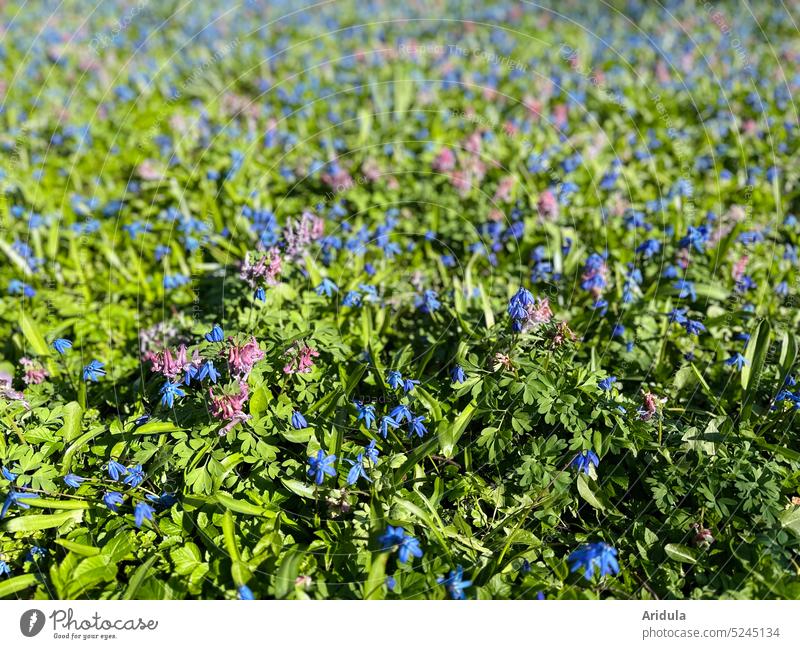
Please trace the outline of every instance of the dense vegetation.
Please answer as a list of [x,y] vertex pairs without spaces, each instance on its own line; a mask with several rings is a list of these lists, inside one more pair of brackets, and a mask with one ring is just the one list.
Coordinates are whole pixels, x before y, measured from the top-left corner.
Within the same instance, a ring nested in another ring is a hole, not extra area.
[[523,3],[436,3],[436,7],[337,2],[304,11],[291,2],[165,3],[104,3],[88,16],[83,3],[69,3],[54,13],[19,2],[3,5],[0,90],[0,466],[0,597],[27,598],[800,598],[800,443],[797,420],[798,220],[796,65],[800,41],[790,19],[769,2],[751,3],[753,17],[726,4],[627,3],[624,12],[555,2],[562,14]]

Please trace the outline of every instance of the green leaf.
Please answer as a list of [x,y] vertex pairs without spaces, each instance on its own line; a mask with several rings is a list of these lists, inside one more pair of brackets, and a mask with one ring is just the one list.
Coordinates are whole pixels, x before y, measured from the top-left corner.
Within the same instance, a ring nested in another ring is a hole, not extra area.
[[593,486],[585,474],[579,472],[577,480],[577,484],[578,492],[585,501],[594,508],[600,510],[605,510],[606,507],[601,498],[601,497],[596,494]]
[[664,549],[668,557],[679,562],[693,564],[697,563],[697,551],[682,544],[667,544]]
[[72,441],[80,436],[83,410],[78,402],[72,401],[64,405],[64,412],[63,425],[59,432],[59,434],[66,444]]
[[741,373],[741,384],[746,396],[750,394],[757,383],[765,362],[769,346],[770,330],[770,323],[766,320],[762,320],[758,326],[755,335],[751,336],[746,346],[745,355],[747,362],[743,367]]
[[72,510],[56,514],[38,515],[23,515],[4,521],[0,526],[0,530],[8,532],[32,532],[59,527],[70,522],[77,523],[81,522],[83,518],[83,510]]
[[38,582],[38,576],[35,574],[23,574],[0,582],[0,598],[8,597],[26,589],[32,586]]
[[40,356],[49,356],[50,352],[49,348],[44,338],[40,332],[37,325],[27,313],[23,311],[20,316],[19,324],[24,336],[34,352],[36,354]]
[[377,555],[373,554],[370,569],[366,580],[364,583],[364,591],[363,598],[369,600],[380,600],[384,599],[385,570],[389,552],[382,552]]
[[782,512],[779,518],[782,528],[788,530],[796,536],[800,538],[800,506],[794,506]]
[[216,492],[215,497],[219,504],[234,512],[247,515],[258,516],[264,516],[265,512],[264,508],[253,504],[246,501],[237,499],[230,495],[224,492]]
[[117,575],[117,564],[109,557],[103,554],[83,559],[71,574],[67,592],[67,599],[76,599],[98,584],[114,581]]
[[452,425],[445,425],[439,437],[442,454],[449,458],[453,456],[455,447],[475,413],[478,405],[474,402],[470,402],[456,418]]
[[299,572],[299,565],[303,555],[299,552],[295,550],[289,550],[283,558],[281,562],[276,576],[275,585],[275,595],[276,599],[281,599],[287,596],[294,588],[294,584]]
[[83,556],[93,556],[100,553],[100,549],[94,546],[87,545],[63,539],[56,539],[55,542],[70,551]]
[[122,599],[127,600],[131,600],[135,599],[150,570],[157,559],[159,555],[153,554],[137,568],[130,580],[123,596]]

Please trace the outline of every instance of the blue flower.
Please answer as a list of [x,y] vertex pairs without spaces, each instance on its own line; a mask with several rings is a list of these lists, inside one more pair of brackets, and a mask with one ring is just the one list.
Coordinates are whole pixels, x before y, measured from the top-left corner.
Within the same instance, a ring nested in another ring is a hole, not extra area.
[[604,379],[598,382],[598,386],[605,391],[610,391],[613,385],[617,380],[615,376],[609,376]]
[[403,388],[405,393],[413,391],[414,387],[420,383],[420,380],[407,379],[403,379]]
[[72,347],[72,343],[69,339],[61,338],[57,338],[50,344],[59,354],[63,354]]
[[25,562],[35,562],[37,559],[46,557],[48,553],[48,550],[39,546],[33,545],[29,550],[25,558]]
[[572,460],[571,465],[573,467],[589,476],[591,466],[597,467],[599,464],[599,457],[591,450],[580,453]]
[[426,314],[431,313],[439,309],[441,305],[436,291],[430,290],[425,290],[422,296],[417,296],[415,299],[415,305],[419,310],[421,312]]
[[237,596],[239,600],[255,600],[254,594],[249,587],[245,585],[241,585],[238,589]]
[[320,284],[316,287],[315,291],[319,296],[324,295],[327,297],[331,297],[333,293],[338,292],[338,287],[334,282],[327,278],[323,278]]
[[358,479],[361,477],[365,478],[369,483],[371,480],[366,473],[363,466],[363,453],[359,453],[355,460],[345,459],[351,466],[347,476],[347,484],[351,486],[357,483]]
[[393,409],[390,414],[391,419],[400,424],[405,420],[411,422],[413,418],[413,414],[410,410],[406,404],[400,404]]
[[0,575],[6,574],[4,575],[9,576],[10,576],[11,572],[11,568],[10,567],[5,561],[1,560],[0,561]]
[[212,383],[216,383],[220,376],[214,365],[212,360],[208,359],[200,367],[197,377],[198,381],[202,381],[206,378],[209,378]]
[[82,482],[83,482],[87,479],[72,473],[70,473],[63,477],[64,483],[68,486],[72,488],[79,488]]
[[31,507],[23,500],[27,498],[36,498],[37,494],[15,491],[12,487],[9,492],[0,511],[0,521],[4,518],[11,506],[16,504],[20,509],[28,509]]
[[369,429],[375,423],[375,417],[374,406],[360,402],[355,402],[354,404],[357,410],[357,420],[364,420],[365,427]]
[[385,577],[385,584],[386,586],[389,591],[394,591],[394,590],[396,586],[396,578],[390,575]]
[[153,503],[154,508],[156,512],[165,511],[174,505],[178,500],[174,493],[165,492],[160,495],[150,494],[146,496],[149,501]]
[[464,589],[472,585],[472,581],[463,579],[463,569],[461,565],[458,565],[455,570],[451,570],[447,577],[441,577],[437,579],[437,583],[444,584],[452,599],[457,600],[462,600],[466,598]]
[[114,480],[119,480],[121,475],[122,476],[126,475],[128,470],[125,466],[114,460],[110,460],[107,464],[107,470],[110,477]]
[[686,331],[689,335],[698,335],[706,330],[705,326],[701,322],[693,320],[688,319],[684,324]]
[[145,480],[145,474],[142,468],[141,464],[128,468],[127,471],[128,472],[123,481],[123,483],[134,488],[139,486]]
[[402,376],[400,372],[396,370],[390,370],[387,375],[387,382],[389,386],[393,389],[397,389],[402,383]]
[[385,439],[388,437],[389,428],[395,429],[399,426],[398,422],[394,420],[391,416],[384,416],[381,420],[379,427],[379,431],[382,437]]
[[361,305],[361,295],[356,291],[350,290],[345,296],[342,302],[342,305],[348,307],[357,307]]
[[568,560],[571,564],[571,572],[576,572],[583,569],[583,575],[585,579],[591,580],[598,568],[601,576],[602,577],[619,573],[619,566],[616,558],[617,552],[613,547],[603,542],[586,543],[569,555]]
[[379,451],[376,447],[377,443],[376,440],[371,440],[364,450],[364,455],[373,465],[377,465],[379,460]]
[[4,465],[0,471],[5,479],[11,482],[15,481],[18,475],[8,470]]
[[383,550],[398,548],[398,556],[401,563],[407,563],[411,557],[422,558],[423,552],[419,545],[419,541],[411,535],[407,535],[402,527],[395,528],[389,525],[383,535],[378,538]]
[[215,324],[210,331],[204,335],[206,341],[211,342],[222,342],[224,338],[224,333],[220,326]]
[[[161,398],[161,404],[166,407],[171,408],[173,407],[175,398],[185,396],[186,394],[181,388],[178,382],[173,383],[167,380],[160,390]],[[187,379],[189,376],[188,371],[187,373]]]
[[742,371],[743,366],[748,364],[747,360],[741,353],[737,352],[724,362],[730,366],[736,366],[738,371]]
[[83,368],[83,380],[97,382],[99,376],[103,376],[107,373],[103,370],[104,365],[97,360],[93,360]]
[[416,434],[418,437],[422,438],[427,431],[423,423],[425,420],[425,416],[417,416],[412,419],[409,423],[409,431],[408,435]]
[[679,291],[678,298],[685,298],[689,297],[692,301],[696,301],[697,297],[693,282],[681,279],[673,283],[674,288]]
[[452,382],[461,384],[465,382],[465,374],[463,369],[460,365],[456,365],[450,372],[450,377]]
[[143,501],[140,501],[134,508],[134,513],[135,523],[137,527],[141,527],[144,521],[148,520],[152,521],[154,513],[154,509],[150,505]]
[[308,424],[302,413],[298,411],[294,411],[291,417],[291,422],[292,426],[296,429],[302,429],[307,428]]
[[265,302],[266,300],[266,293],[264,287],[258,287],[254,292],[253,298],[258,301]]
[[118,512],[118,508],[123,502],[123,498],[122,494],[118,492],[113,491],[111,492],[107,492],[103,495],[102,499],[104,503],[110,510],[114,512]]
[[336,470],[334,466],[336,455],[327,455],[320,449],[315,457],[309,457],[308,462],[309,464],[308,475],[313,476],[316,484],[321,485],[327,475],[332,477],[336,477]]

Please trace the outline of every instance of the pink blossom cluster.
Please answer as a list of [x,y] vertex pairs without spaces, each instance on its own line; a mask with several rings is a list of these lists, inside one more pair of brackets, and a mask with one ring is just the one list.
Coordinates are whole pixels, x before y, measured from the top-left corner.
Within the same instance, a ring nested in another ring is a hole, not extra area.
[[46,379],[49,374],[47,370],[38,362],[25,357],[20,358],[20,363],[24,369],[24,373],[23,380],[27,385],[38,384],[42,383]]
[[308,373],[314,365],[314,358],[319,356],[319,352],[315,349],[305,344],[301,344],[295,343],[283,354],[290,357],[283,369],[284,374]]
[[323,236],[324,232],[324,220],[308,211],[304,211],[300,219],[289,219],[283,231],[283,237],[286,244],[285,254],[290,259],[301,259],[309,245]]
[[240,278],[246,281],[250,287],[254,289],[262,285],[274,286],[278,281],[278,276],[281,272],[282,268],[282,261],[279,252],[276,248],[271,248],[266,255],[262,256],[254,263],[252,262],[249,251],[246,255],[245,259],[241,266],[240,273]]
[[230,339],[231,344],[228,354],[228,364],[232,375],[237,376],[242,381],[246,380],[256,362],[264,358],[265,354],[259,347],[255,337],[252,337],[244,346],[238,346]]
[[238,423],[252,418],[242,410],[249,397],[249,389],[245,380],[240,380],[238,384],[239,390],[238,394],[221,394],[215,395],[213,389],[209,387],[209,396],[211,400],[211,409],[212,415],[219,419],[228,422],[220,429],[219,434],[224,435]]

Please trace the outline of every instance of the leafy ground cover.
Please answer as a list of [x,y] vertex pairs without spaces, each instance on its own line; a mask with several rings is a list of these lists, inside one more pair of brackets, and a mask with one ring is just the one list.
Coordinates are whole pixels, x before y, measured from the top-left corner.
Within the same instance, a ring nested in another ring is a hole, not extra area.
[[0,170],[0,428],[0,596],[14,598],[800,598],[800,445],[797,422],[798,220],[796,29],[771,3],[751,3],[751,17],[729,4],[627,3],[624,11],[559,3],[559,12],[522,3],[440,3],[437,8],[337,2],[304,11],[293,3],[141,3],[68,4],[56,13],[10,1],[2,7]]

